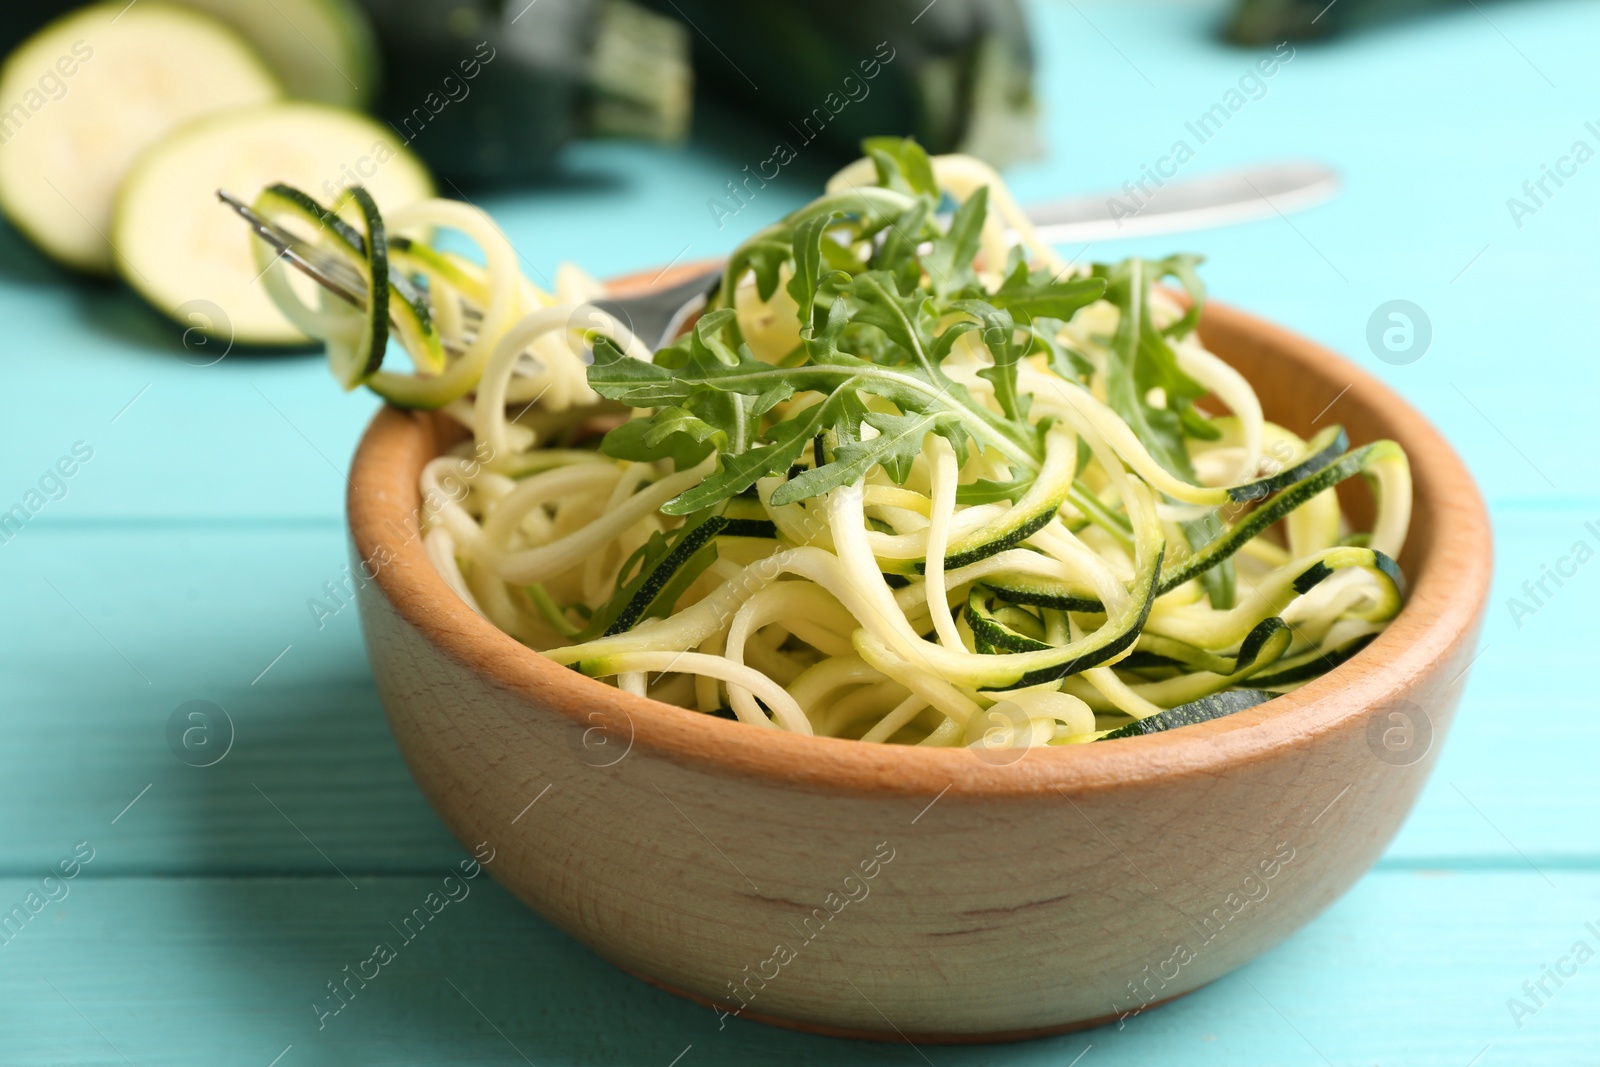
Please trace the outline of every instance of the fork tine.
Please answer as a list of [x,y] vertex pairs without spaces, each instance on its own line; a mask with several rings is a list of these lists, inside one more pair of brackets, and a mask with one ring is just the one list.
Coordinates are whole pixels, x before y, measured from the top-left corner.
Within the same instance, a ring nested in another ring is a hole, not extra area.
[[[277,251],[279,256],[319,285],[359,309],[367,308],[366,283],[344,264],[258,212],[228,190],[218,188],[217,198],[245,220],[256,235]],[[670,341],[687,316],[701,307],[720,280],[720,266],[671,287],[632,297],[596,299],[591,303],[630,324],[653,350]],[[416,301],[417,289],[402,278],[391,274],[391,284],[403,299]],[[445,341],[446,350],[458,353],[473,342],[477,330],[468,327],[458,341]],[[482,310],[464,301],[463,317],[470,323],[481,319]]]
[[255,234],[278,251],[280,257],[332,293],[358,308],[365,309],[367,300],[364,285],[359,278],[337,276],[342,266],[297,237],[292,232],[265,218],[237,197],[225,190],[217,189],[217,198],[246,220]]

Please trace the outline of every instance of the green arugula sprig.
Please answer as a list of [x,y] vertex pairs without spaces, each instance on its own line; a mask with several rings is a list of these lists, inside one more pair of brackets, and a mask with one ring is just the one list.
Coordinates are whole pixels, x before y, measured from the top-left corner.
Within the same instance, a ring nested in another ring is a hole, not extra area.
[[[1183,438],[1216,435],[1193,402],[1205,391],[1179,369],[1170,343],[1194,329],[1202,296],[1192,256],[1095,268],[1090,277],[1061,278],[1033,268],[1014,249],[1000,285],[990,290],[978,278],[975,264],[988,211],[987,189],[980,189],[942,220],[943,203],[927,156],[914,141],[878,137],[863,145],[876,170],[876,183],[826,195],[756,234],[731,255],[718,296],[689,334],[659,352],[652,364],[628,358],[604,337],[597,339],[588,382],[601,395],[651,412],[608,433],[601,450],[618,458],[649,461],[670,457],[681,470],[716,455],[716,468],[706,480],[663,506],[668,514],[693,515],[749,490],[761,478],[789,475],[771,496],[775,505],[801,501],[858,480],[878,466],[902,484],[930,432],[945,438],[963,461],[972,444],[1001,454],[1012,468],[1010,480],[961,486],[962,503],[1019,498],[1041,465],[1044,424],[1029,421],[1030,398],[1018,389],[1017,367],[1039,353],[1062,377],[1085,382],[1091,363],[1057,339],[1063,323],[1103,296],[1124,311],[1105,371],[1108,400],[1165,466],[1190,475]],[[802,325],[800,346],[776,366],[756,359],[744,344],[730,303],[735,287],[750,273],[763,300],[772,298],[785,274]],[[993,388],[997,412],[943,372],[942,364],[960,338],[974,331],[993,362],[979,373]],[[1170,275],[1189,288],[1195,307],[1173,324],[1157,329],[1148,312],[1151,283]],[[1073,499],[1114,527],[1114,518],[1083,489]],[[1167,398],[1161,407],[1150,403],[1156,386]]]
[[[1186,437],[1214,440],[1221,434],[1193,404],[1208,391],[1180,368],[1170,342],[1187,336],[1197,325],[1205,293],[1196,271],[1198,256],[1178,255],[1155,261],[1132,259],[1110,266],[1096,265],[1094,274],[1107,280],[1106,299],[1118,307],[1120,314],[1105,373],[1107,404],[1131,427],[1153,457],[1172,473],[1190,483],[1196,480],[1185,442]],[[1183,315],[1162,329],[1155,325],[1150,311],[1151,288],[1168,276],[1177,279],[1189,295],[1190,305]],[[1201,583],[1213,607],[1223,611],[1234,606],[1236,576],[1233,561],[1225,561],[1201,576]],[[1225,533],[1221,518],[1212,514],[1181,524],[1181,531],[1192,550],[1197,550]],[[1152,404],[1152,391],[1160,389],[1162,404]]]

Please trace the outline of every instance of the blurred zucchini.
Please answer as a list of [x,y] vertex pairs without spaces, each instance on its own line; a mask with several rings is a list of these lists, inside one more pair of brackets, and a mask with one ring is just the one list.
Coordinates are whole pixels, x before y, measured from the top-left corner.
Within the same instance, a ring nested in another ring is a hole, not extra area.
[[1333,9],[1340,6],[1337,2],[1330,6],[1325,0],[1321,3],[1298,0],[1236,0],[1226,31],[1227,38],[1237,44],[1257,45],[1324,35],[1332,30],[1343,17],[1345,13],[1333,14]]
[[863,138],[890,134],[912,136],[932,152],[966,151],[999,165],[1037,154],[1033,56],[1025,18],[1016,0],[802,0],[771,0],[757,5],[738,0],[647,0],[656,10],[685,19],[693,25],[696,79],[720,98],[784,131],[814,116],[809,129],[822,125],[815,141],[853,159]]
[[1236,0],[1225,33],[1234,43],[1252,46],[1323,37],[1353,29],[1373,26],[1445,6],[1447,0],[1340,0],[1331,4],[1326,0]]
[[[282,83],[289,96],[357,108],[365,106],[375,94],[378,79],[374,46],[366,20],[353,0],[161,0],[209,14],[228,25],[256,51]],[[0,54],[7,53],[55,17],[88,5],[81,0],[30,0],[26,3],[8,3],[0,23]]]
[[33,0],[33,2],[8,4],[3,18],[0,18],[0,54],[7,54],[38,30],[57,17],[83,5],[79,0]]
[[88,273],[111,274],[115,252],[107,238],[119,185],[141,152],[170,131],[212,112],[278,99],[282,94],[280,82],[245,41],[223,23],[190,9],[166,4],[129,5],[114,0],[70,13],[43,27],[9,55],[0,75],[0,206],[20,231],[58,262]]
[[507,182],[546,170],[560,147],[574,138],[620,136],[669,141],[681,138],[687,129],[693,91],[687,28],[625,0],[361,0],[373,23],[386,78],[377,111],[443,179],[479,183]]
[[338,204],[352,185],[361,184],[385,213],[434,194],[433,183],[421,163],[397,144],[398,139],[388,127],[362,114],[309,101],[280,101],[217,112],[177,128],[140,154],[120,185],[109,235],[121,277],[156,309],[191,330],[241,345],[288,345],[305,343],[308,336],[281,311],[268,292],[274,283],[262,284],[263,267],[257,243],[232,232],[233,222],[219,212],[215,191],[222,188],[253,202],[263,190],[284,182],[313,191],[318,200]]

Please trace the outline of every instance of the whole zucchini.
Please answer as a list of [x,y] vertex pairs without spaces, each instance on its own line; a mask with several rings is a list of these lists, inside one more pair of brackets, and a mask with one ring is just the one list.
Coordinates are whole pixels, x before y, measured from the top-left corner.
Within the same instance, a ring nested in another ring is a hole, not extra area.
[[756,5],[737,0],[646,0],[662,13],[687,19],[694,28],[696,80],[719,99],[769,123],[774,134],[797,151],[812,141],[839,156],[854,158],[864,137],[892,134],[913,136],[931,152],[967,151],[999,166],[1037,153],[1032,50],[1024,17],[1017,0],[772,0]]
[[1227,36],[1235,43],[1252,46],[1274,44],[1287,40],[1311,39],[1378,25],[1446,6],[1447,0],[1346,0],[1331,4],[1326,0],[1236,0],[1227,27]]
[[376,110],[443,179],[474,183],[508,182],[546,170],[562,144],[582,136],[624,136],[674,140],[686,131],[692,94],[687,28],[621,0],[361,0],[373,23],[385,72],[385,84]]
[[0,55],[5,55],[59,15],[82,5],[78,0],[36,0],[32,3],[8,5],[4,19],[0,19]]

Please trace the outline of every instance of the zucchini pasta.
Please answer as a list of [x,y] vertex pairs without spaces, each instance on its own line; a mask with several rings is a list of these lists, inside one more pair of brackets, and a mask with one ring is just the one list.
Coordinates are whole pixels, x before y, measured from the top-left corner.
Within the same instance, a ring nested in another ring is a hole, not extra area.
[[[372,295],[363,308],[326,293],[307,303],[262,248],[263,283],[296,326],[325,341],[335,375],[347,388],[365,384],[398,406],[433,409],[464,427],[466,438],[423,470],[425,551],[444,579],[473,610],[546,657],[634,694],[760,728],[873,742],[1009,748],[1082,743],[1167,729],[1229,713],[1297,687],[1358,653],[1400,610],[1404,585],[1396,563],[1410,520],[1411,488],[1405,454],[1389,440],[1351,446],[1338,426],[1305,438],[1267,420],[1248,381],[1202,345],[1196,332],[1204,296],[1193,256],[1077,267],[1041,242],[993,170],[969,157],[928,157],[914,142],[878,138],[811,203],[757,233],[733,252],[704,311],[685,334],[656,352],[592,303],[603,287],[569,267],[547,293],[524,279],[511,246],[486,215],[462,203],[428,200],[381,218],[358,187],[329,208],[283,186],[263,192],[256,210],[305,232],[344,261]],[[1375,487],[1372,530],[1352,531],[1334,487],[1360,473]],[[430,236],[450,229],[477,244],[477,258],[446,251]],[[413,365],[405,372],[384,364],[391,333]]]

